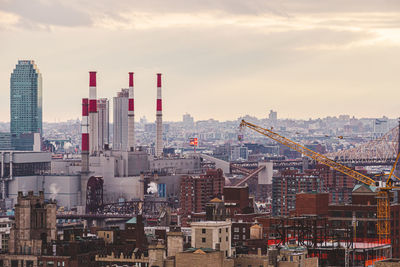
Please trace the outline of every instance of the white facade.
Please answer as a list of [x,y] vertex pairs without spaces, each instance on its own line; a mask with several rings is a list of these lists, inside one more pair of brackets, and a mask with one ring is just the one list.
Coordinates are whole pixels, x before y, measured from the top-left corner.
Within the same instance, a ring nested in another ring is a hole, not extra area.
[[217,249],[217,244],[219,244],[219,248],[221,251],[225,251],[225,256],[228,257],[232,256],[231,233],[231,229],[232,223],[229,221],[205,221],[201,222],[192,222],[191,225],[192,233],[191,246],[194,248],[208,248]]
[[128,142],[128,93],[129,93],[128,89],[122,89],[122,91],[118,93],[117,97],[113,97],[113,119],[114,117],[113,124],[113,150],[119,150],[126,151]]
[[104,145],[110,143],[109,136],[109,100],[105,98],[102,98],[97,100],[98,120],[98,137],[99,149],[102,150],[104,149]]
[[57,205],[65,207],[67,209],[69,209],[76,206],[78,202],[78,193],[80,178],[78,175],[41,175],[39,176],[19,176],[15,177],[10,181],[8,183],[9,192],[8,193],[9,198],[12,199],[14,204],[16,203],[19,190],[20,191],[25,192],[32,191],[37,194],[41,191],[43,191],[45,195],[45,199],[53,199],[57,200]]

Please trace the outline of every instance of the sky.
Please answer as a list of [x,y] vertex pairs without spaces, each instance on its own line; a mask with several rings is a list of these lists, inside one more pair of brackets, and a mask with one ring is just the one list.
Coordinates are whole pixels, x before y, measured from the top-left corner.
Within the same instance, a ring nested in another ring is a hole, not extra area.
[[395,118],[400,116],[400,1],[396,0],[198,0],[10,0],[0,0],[0,121],[9,121],[9,83],[10,75],[19,59],[34,59],[43,76],[43,120],[49,122],[80,118],[81,98],[88,97],[88,71],[97,71],[98,97],[112,98],[120,89],[128,86],[128,72],[135,71],[135,111],[137,120],[144,115],[150,121],[155,121],[156,73],[163,73],[163,120],[180,121],[184,113],[190,113],[197,121],[212,118],[219,120],[232,120],[247,114],[265,118],[271,109],[278,111],[278,118],[304,119],[347,114],[358,117],[387,117]]

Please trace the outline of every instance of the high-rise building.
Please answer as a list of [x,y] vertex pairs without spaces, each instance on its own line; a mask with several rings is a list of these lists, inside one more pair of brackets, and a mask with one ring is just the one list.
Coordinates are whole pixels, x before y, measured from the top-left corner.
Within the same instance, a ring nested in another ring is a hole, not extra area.
[[319,176],[319,172],[315,170],[308,170],[304,173],[300,173],[296,170],[289,170],[289,169],[281,172],[276,176],[273,177],[272,182],[272,210],[273,216],[288,216],[291,210],[295,210],[296,200],[296,194],[300,193],[323,192],[323,185],[322,180]]
[[98,120],[98,142],[100,150],[104,149],[104,145],[110,143],[109,140],[109,100],[106,98],[101,98],[97,100]]
[[[11,131],[13,147],[18,150],[14,145],[20,136],[20,134],[35,133],[42,133],[42,76],[38,68],[33,60],[20,60],[11,74],[10,83],[10,104],[11,126]],[[32,144],[32,150],[33,148],[33,142]]]
[[225,184],[225,180],[221,169],[215,170],[209,169],[206,173],[199,176],[194,176],[190,175],[182,176],[180,183],[180,196],[182,225],[187,225],[188,221],[188,217],[193,213],[197,213],[204,212],[207,203],[212,199],[216,197],[222,198],[223,189]]
[[117,96],[113,98],[113,114],[114,118],[113,123],[113,150],[127,150],[128,132],[128,105],[129,89],[123,89],[117,93]]

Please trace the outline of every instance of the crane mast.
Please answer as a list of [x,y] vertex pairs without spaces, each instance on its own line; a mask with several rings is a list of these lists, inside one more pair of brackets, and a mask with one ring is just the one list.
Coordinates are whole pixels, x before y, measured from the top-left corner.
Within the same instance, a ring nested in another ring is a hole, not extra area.
[[[240,128],[247,127],[282,144],[307,156],[315,160],[320,163],[328,166],[369,186],[375,186],[376,184],[375,180],[348,167],[334,161],[323,155],[322,155],[303,146],[270,130],[242,120],[240,124]],[[390,192],[394,187],[391,178],[393,171],[400,156],[400,152],[386,182],[386,186],[379,189],[377,196],[377,232],[380,242],[389,242],[390,236]]]

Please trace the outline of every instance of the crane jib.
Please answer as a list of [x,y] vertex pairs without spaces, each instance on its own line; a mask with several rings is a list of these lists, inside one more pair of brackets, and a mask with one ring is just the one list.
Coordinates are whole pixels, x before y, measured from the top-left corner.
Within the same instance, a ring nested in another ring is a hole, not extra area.
[[250,123],[243,120],[240,125],[241,127],[245,126],[258,132],[261,134],[266,136],[274,140],[311,158],[338,171],[355,179],[367,185],[371,186],[375,186],[375,181],[369,177],[358,172],[334,161],[301,145],[276,133],[272,131]]

